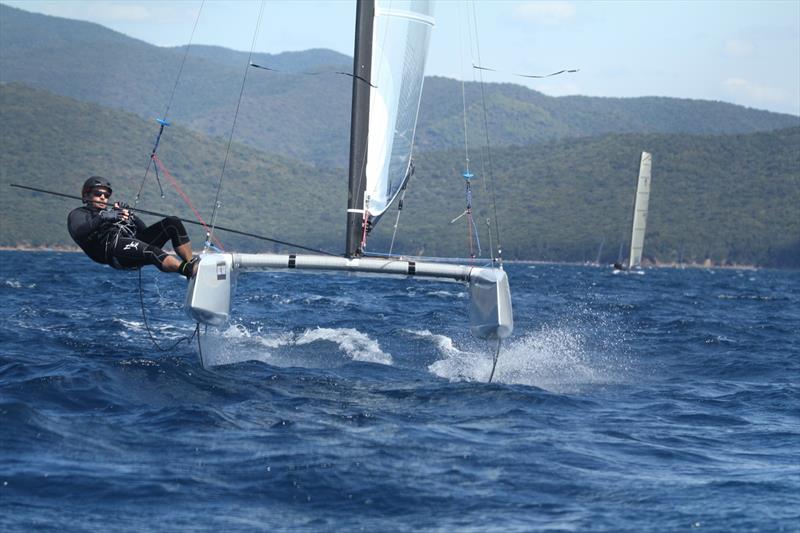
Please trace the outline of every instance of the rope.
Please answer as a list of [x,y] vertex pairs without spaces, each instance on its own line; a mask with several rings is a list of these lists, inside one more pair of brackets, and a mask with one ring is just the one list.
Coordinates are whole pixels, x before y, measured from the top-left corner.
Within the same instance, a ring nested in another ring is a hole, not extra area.
[[[206,230],[207,234],[210,234],[210,229],[189,198],[182,189],[176,179],[171,174],[157,155],[153,154],[153,159],[156,164],[156,168],[160,168],[164,175],[170,182],[178,193],[194,214],[204,229]],[[220,241],[215,237],[213,237],[216,244],[219,249],[224,250],[224,248]]]
[[[189,41],[187,45],[172,89],[162,119],[156,119],[160,124],[160,128],[140,185],[134,200],[134,207],[138,204],[145,183],[160,141],[165,126],[168,126],[167,117],[173,101],[175,93],[187,59],[199,21],[205,1],[203,0],[198,10]],[[164,198],[163,190],[157,175],[157,180],[162,198]]]
[[[157,342],[148,322],[145,309],[143,294],[141,268],[138,269],[139,297],[142,315],[145,326],[149,337],[152,343],[157,350],[163,352],[171,351],[179,344],[185,341],[190,344],[196,333],[199,334],[199,324],[194,333],[188,337],[184,336],[176,341],[168,347],[163,347]],[[198,343],[199,341],[199,335],[198,337]]]
[[253,36],[247,63],[249,65],[245,69],[231,129],[227,144],[226,150],[218,183],[211,220],[211,229],[208,235],[210,241],[212,237],[215,228],[217,212],[220,205],[219,200],[226,167],[229,157],[236,124],[238,117],[251,61],[263,13],[264,3],[262,0],[260,7],[255,30]]
[[[580,71],[579,69],[562,69],[562,70],[548,74],[544,75],[535,75],[515,73],[507,73],[512,75],[526,78],[537,79],[542,79],[550,77],[556,76],[567,73],[576,73]],[[472,64],[472,68],[476,70],[495,72],[502,73],[504,72],[493,68],[485,67],[476,64]]]
[[312,76],[325,75],[342,75],[357,79],[365,83],[371,87],[376,88],[376,86],[372,84],[367,80],[357,74],[340,71],[332,71],[328,72],[322,71],[318,72],[298,71],[283,70],[267,66],[259,65],[251,62],[248,66],[255,68],[271,72],[286,74],[292,74]]

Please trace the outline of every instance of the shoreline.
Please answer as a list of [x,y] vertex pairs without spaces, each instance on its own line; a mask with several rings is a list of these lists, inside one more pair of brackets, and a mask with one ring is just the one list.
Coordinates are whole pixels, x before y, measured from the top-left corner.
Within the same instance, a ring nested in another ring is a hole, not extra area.
[[[720,269],[743,270],[750,270],[755,271],[766,268],[772,268],[784,270],[793,270],[792,268],[776,267],[767,267],[758,265],[744,264],[717,264],[708,260],[701,263],[650,263],[642,267],[643,270],[652,269],[663,268],[684,269],[688,268],[697,269]],[[581,266],[597,268],[611,268],[612,264],[606,264],[579,262],[559,261],[529,260],[510,260],[506,259],[503,263],[516,264],[539,265],[560,265]]]

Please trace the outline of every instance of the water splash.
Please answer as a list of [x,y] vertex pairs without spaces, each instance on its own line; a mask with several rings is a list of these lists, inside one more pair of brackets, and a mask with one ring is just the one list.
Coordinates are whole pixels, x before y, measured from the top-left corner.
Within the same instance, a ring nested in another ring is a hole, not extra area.
[[307,330],[296,339],[295,345],[300,346],[322,340],[335,342],[346,354],[356,361],[369,362],[391,365],[392,361],[391,355],[384,353],[381,349],[379,343],[353,328],[317,328],[312,330]]
[[[615,383],[625,380],[629,369],[627,358],[622,354],[609,352],[607,339],[599,342],[577,328],[567,325],[543,326],[539,331],[523,335],[504,342],[499,358],[493,381],[498,383],[530,385],[554,392],[566,392],[578,390],[587,385]],[[492,352],[488,344],[476,340],[464,349],[458,349],[450,338],[423,332],[414,332],[418,335],[426,336],[434,343],[442,358],[427,368],[438,376],[455,381],[487,381],[492,368]]]
[[[389,365],[393,363],[391,355],[383,352],[377,341],[353,328],[321,328],[307,329],[300,333],[290,332],[265,332],[258,326],[252,331],[242,324],[231,324],[226,329],[220,330],[211,328],[202,337],[203,364],[207,367],[229,364],[246,361],[260,361],[279,366],[293,366],[319,368],[337,366],[348,361],[358,361]],[[329,347],[330,343],[336,344],[337,348],[333,353]]]
[[4,284],[8,287],[16,289],[26,289],[24,288],[31,289],[36,288],[36,283],[24,284],[17,280],[11,279],[9,280],[5,280]]

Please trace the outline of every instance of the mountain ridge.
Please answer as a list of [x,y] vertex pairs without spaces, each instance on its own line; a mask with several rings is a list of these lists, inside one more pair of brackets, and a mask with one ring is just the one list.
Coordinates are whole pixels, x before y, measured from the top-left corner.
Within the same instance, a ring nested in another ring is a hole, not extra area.
[[[240,104],[237,100],[246,64],[247,53],[203,45],[193,45],[177,84],[168,119],[204,135],[228,137],[236,108],[245,119],[237,121],[234,140],[324,168],[347,165],[351,79],[335,72],[352,70],[352,59],[336,52],[321,50],[257,55],[253,61],[267,63],[281,72],[250,71]],[[161,48],[94,24],[34,14],[0,4],[0,82],[16,81],[76,99],[134,113],[151,119],[164,110],[186,47]],[[485,138],[483,96],[485,92],[488,118],[488,136],[494,146],[507,146],[610,133],[742,133],[780,129],[800,124],[800,117],[747,108],[729,103],[659,97],[619,98],[581,96],[552,97],[519,85],[467,82],[465,86],[468,130],[473,138]],[[463,122],[460,81],[433,76],[425,80],[416,140],[417,152],[453,149],[463,146]],[[52,35],[58,36],[57,47],[52,43]]]

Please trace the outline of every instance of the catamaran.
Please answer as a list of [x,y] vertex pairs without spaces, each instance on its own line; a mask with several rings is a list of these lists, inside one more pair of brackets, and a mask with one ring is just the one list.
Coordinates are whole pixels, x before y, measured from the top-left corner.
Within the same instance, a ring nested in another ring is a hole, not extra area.
[[623,270],[641,270],[641,264],[644,240],[648,213],[650,191],[652,158],[651,154],[647,152],[642,152],[640,162],[639,172],[634,204],[632,229],[631,230],[630,250],[627,265],[622,265],[621,262],[615,263],[614,267],[616,271]]
[[513,314],[509,282],[499,257],[484,266],[457,264],[399,256],[373,255],[367,251],[367,240],[371,229],[395,200],[413,171],[411,154],[421,97],[428,43],[434,23],[431,2],[425,0],[381,2],[359,0],[357,4],[350,142],[348,204],[342,207],[345,248],[342,256],[284,253],[224,253],[213,248],[208,238],[196,275],[189,283],[185,307],[188,315],[199,323],[215,326],[224,325],[230,318],[235,277],[242,272],[281,269],[332,272],[368,273],[386,276],[441,278],[468,283],[470,294],[470,330],[476,337],[496,343],[495,366],[502,341],[513,332]]

